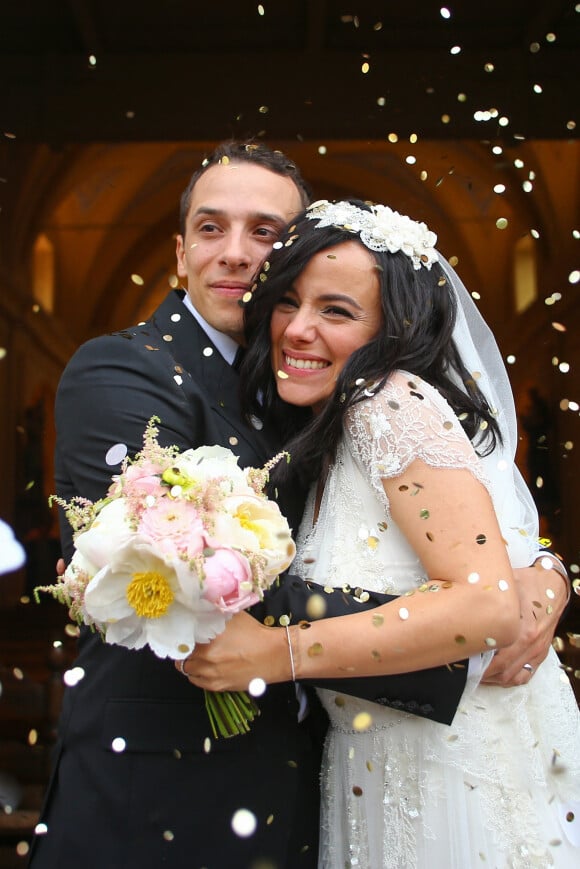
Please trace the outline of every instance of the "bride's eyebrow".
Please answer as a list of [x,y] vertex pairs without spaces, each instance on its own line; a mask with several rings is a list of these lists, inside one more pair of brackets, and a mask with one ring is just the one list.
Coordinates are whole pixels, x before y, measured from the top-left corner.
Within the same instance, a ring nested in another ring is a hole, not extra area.
[[340,301],[351,305],[359,310],[363,310],[362,306],[353,298],[349,296],[344,294],[334,293],[326,293],[319,296],[320,301],[331,302]]

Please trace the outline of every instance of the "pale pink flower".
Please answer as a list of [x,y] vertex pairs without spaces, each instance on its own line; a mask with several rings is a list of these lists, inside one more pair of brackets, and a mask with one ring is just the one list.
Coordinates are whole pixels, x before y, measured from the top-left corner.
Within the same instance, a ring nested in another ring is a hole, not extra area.
[[160,553],[170,555],[180,552],[185,553],[189,559],[202,553],[206,544],[203,523],[196,508],[191,502],[166,497],[159,500],[142,514],[139,520],[139,534],[155,543]]

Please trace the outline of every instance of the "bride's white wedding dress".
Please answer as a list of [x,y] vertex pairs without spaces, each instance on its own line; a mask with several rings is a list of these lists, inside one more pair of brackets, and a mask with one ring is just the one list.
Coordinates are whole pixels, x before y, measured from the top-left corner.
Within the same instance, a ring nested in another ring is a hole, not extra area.
[[[570,839],[579,838],[580,819],[571,820],[580,789],[580,727],[577,703],[553,650],[528,685],[510,689],[480,685],[473,678],[450,727],[331,691],[319,691],[332,722],[322,768],[321,869],[382,869],[386,867],[434,869],[580,867],[580,850]],[[345,436],[327,480],[318,517],[313,526],[314,491],[310,497],[298,539],[296,571],[326,586],[341,587],[346,584],[400,595],[422,585],[426,578],[424,569],[393,520],[380,478],[395,477],[416,458],[440,468],[468,469],[487,486],[482,464],[449,406],[434,388],[412,375],[398,371],[382,390],[349,410]],[[513,567],[529,564],[530,540],[509,522],[501,525]],[[353,720],[360,711],[370,712],[372,723],[363,733],[354,729]]]

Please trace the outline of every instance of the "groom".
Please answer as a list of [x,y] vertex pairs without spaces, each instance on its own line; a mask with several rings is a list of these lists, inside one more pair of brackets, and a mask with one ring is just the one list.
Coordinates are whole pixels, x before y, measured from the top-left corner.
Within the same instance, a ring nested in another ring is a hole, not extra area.
[[[84,628],[79,644],[80,681],[65,693],[55,765],[42,820],[47,832],[35,839],[30,865],[35,869],[58,869],[66,865],[113,869],[195,869],[316,867],[319,745],[313,733],[314,714],[299,724],[296,696],[293,684],[271,685],[259,701],[261,713],[246,736],[207,743],[208,729],[202,694],[168,662],[145,650],[137,652],[109,646]],[[145,324],[88,342],[75,354],[62,377],[56,404],[57,436],[56,471],[58,494],[68,500],[77,495],[94,500],[104,496],[122,453],[132,455],[140,449],[146,423],[153,414],[161,418],[160,443],[185,448],[219,443],[238,453],[242,465],[261,465],[279,448],[279,433],[264,430],[259,420],[244,422],[239,411],[236,370],[232,367],[243,329],[239,302],[285,223],[308,203],[308,194],[297,169],[285,156],[260,146],[231,144],[220,147],[192,179],[182,198],[180,234],[177,243],[178,274],[187,282],[187,294],[171,293]],[[395,678],[396,690],[384,683],[382,692],[388,700],[405,695],[421,706],[435,671]],[[279,503],[296,529],[302,508],[302,493],[285,492]],[[63,550],[67,561],[72,557],[72,532],[62,519]],[[235,823],[242,817],[250,819],[250,836]],[[462,687],[465,670],[456,670],[452,677]]]

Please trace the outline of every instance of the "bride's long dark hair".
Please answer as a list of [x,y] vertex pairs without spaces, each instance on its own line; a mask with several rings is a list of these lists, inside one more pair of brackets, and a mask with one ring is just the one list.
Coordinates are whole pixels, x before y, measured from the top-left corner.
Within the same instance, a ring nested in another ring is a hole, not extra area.
[[[258,417],[277,427],[291,456],[290,464],[281,463],[271,476],[276,483],[296,474],[303,484],[317,479],[326,460],[332,460],[342,433],[344,418],[349,408],[365,398],[365,388],[384,383],[393,371],[402,369],[422,378],[439,390],[459,417],[466,433],[483,454],[490,453],[501,436],[497,423],[481,391],[463,364],[452,337],[456,314],[455,298],[439,263],[415,270],[410,258],[401,252],[393,253],[368,251],[375,257],[379,281],[383,326],[374,338],[351,355],[337,380],[335,391],[319,414],[314,416],[310,410],[289,405],[279,398],[271,365],[270,321],[274,307],[293,284],[315,254],[346,241],[360,241],[358,234],[336,226],[317,228],[317,220],[309,219],[303,213],[286,228],[279,248],[274,250],[257,279],[253,297],[245,308],[245,329],[248,348],[241,371],[242,402],[245,413]],[[368,205],[357,200],[347,200],[361,209],[368,210]]]

